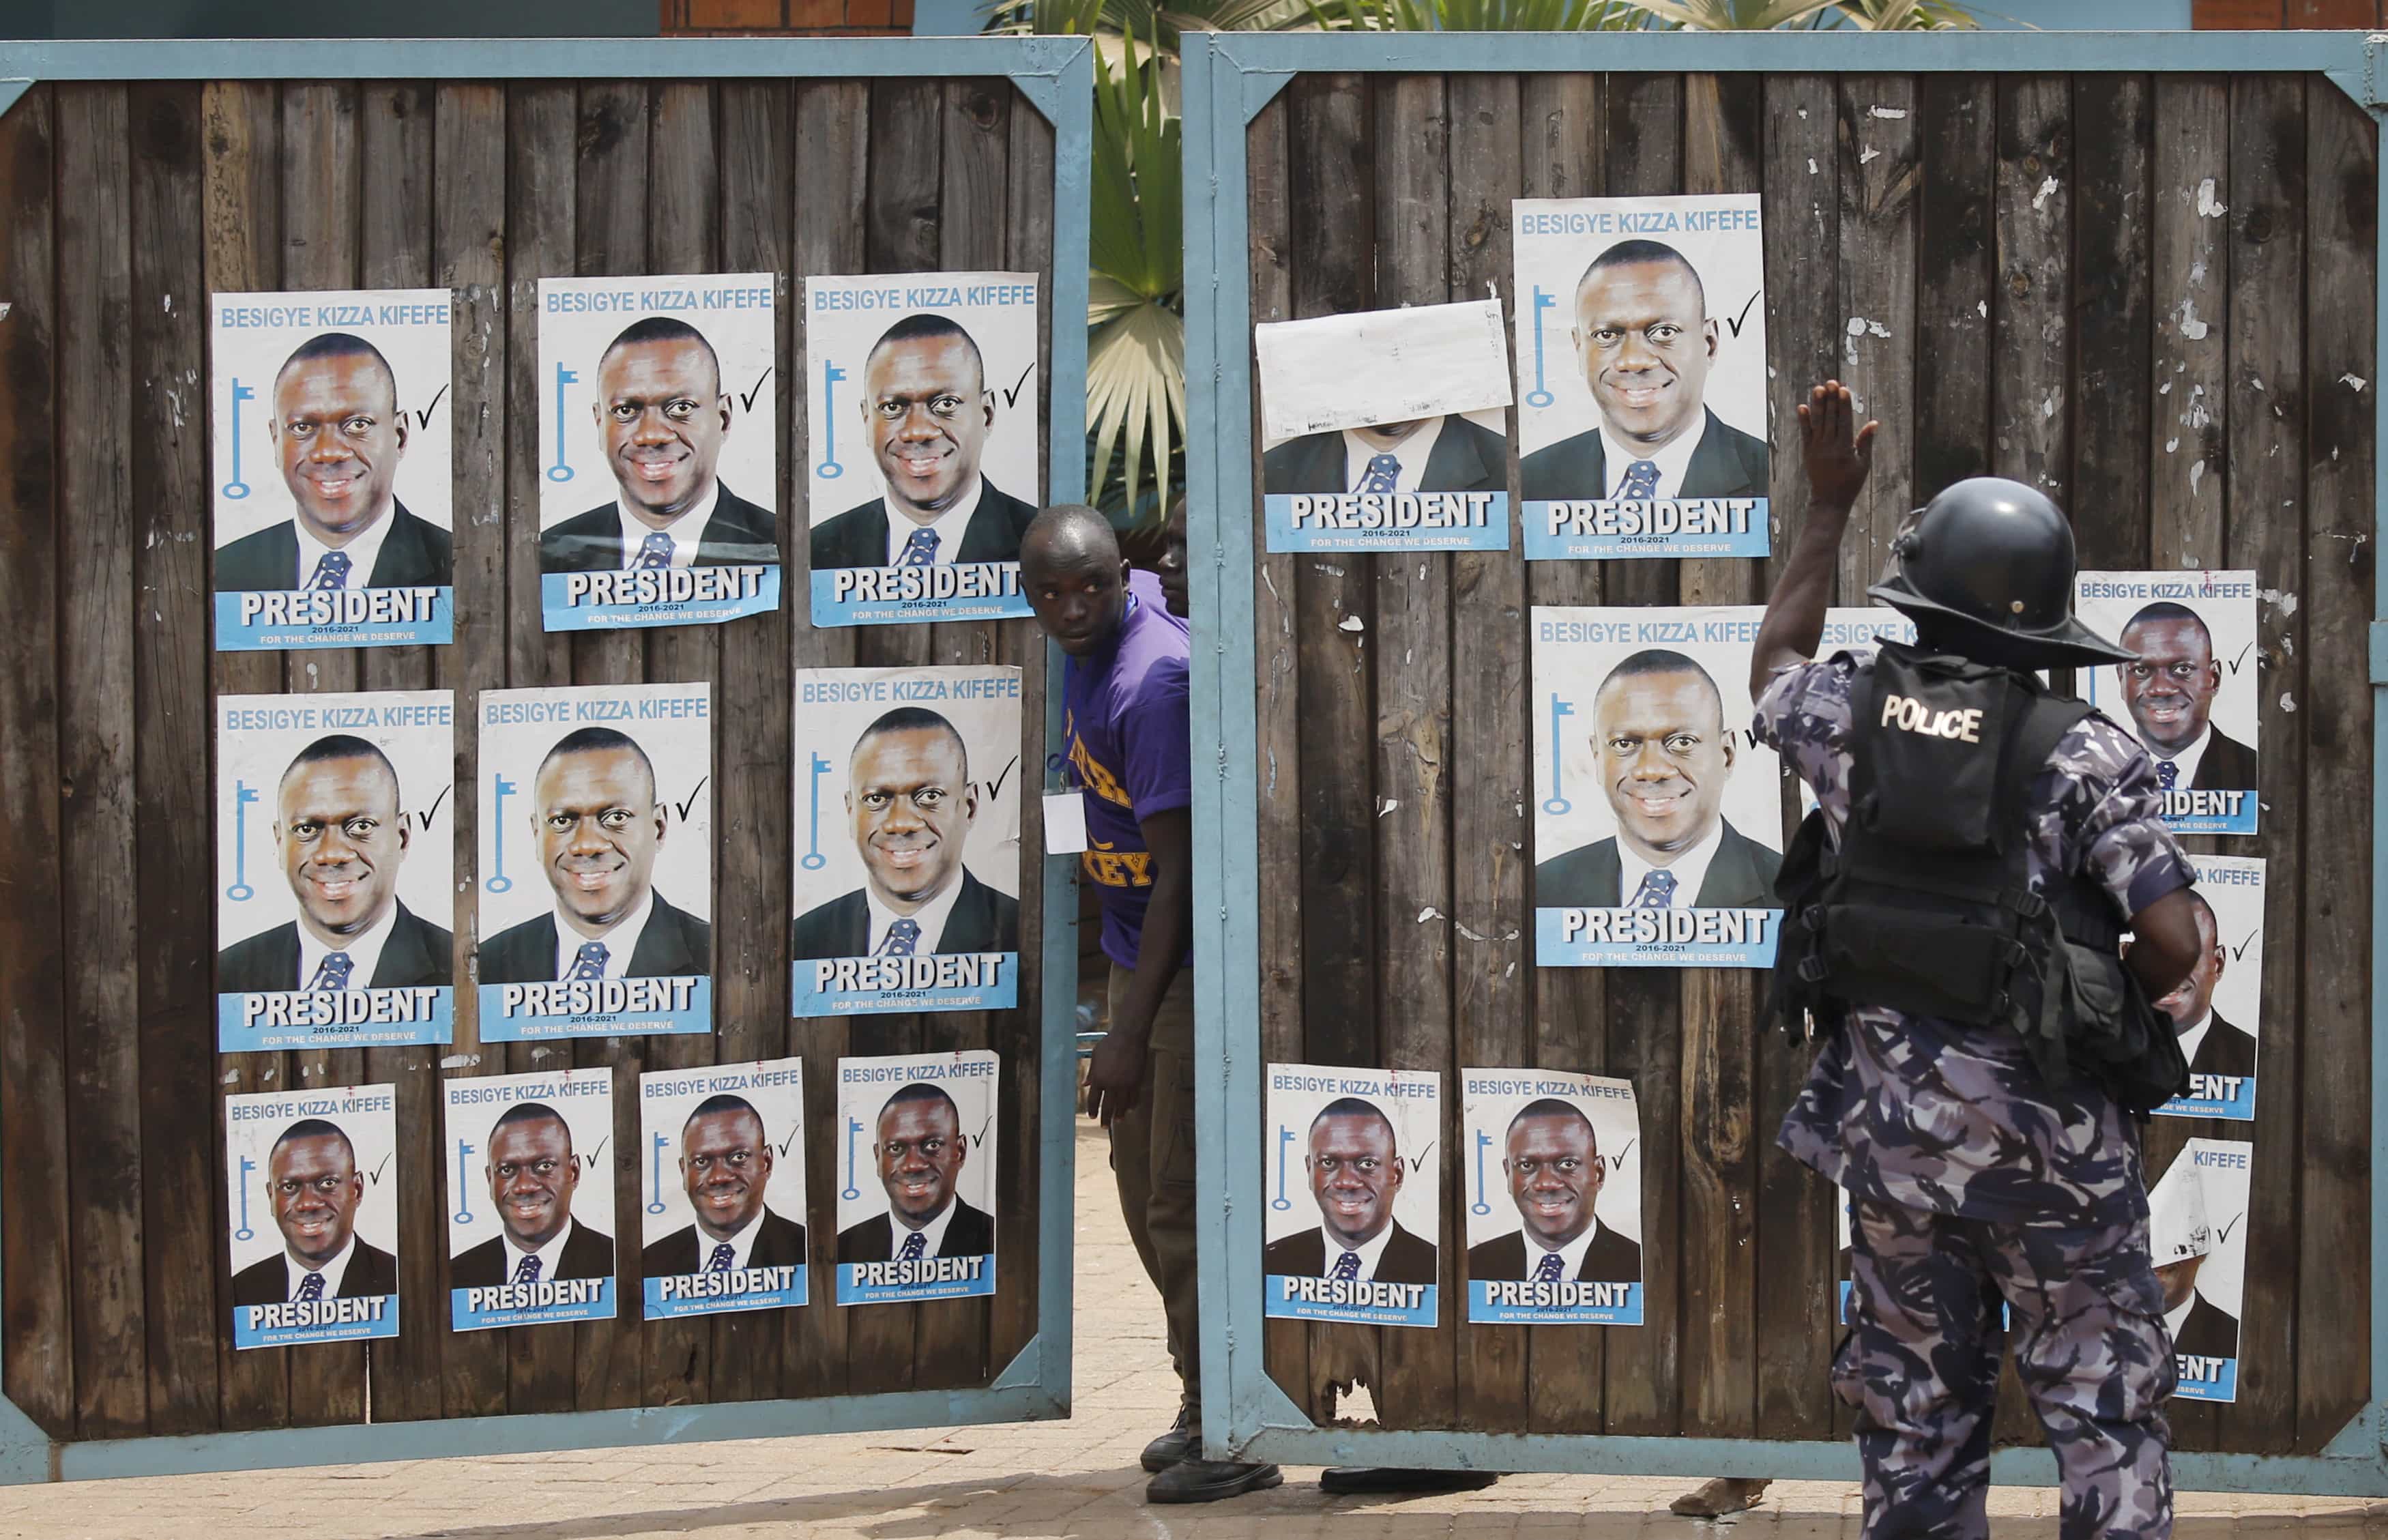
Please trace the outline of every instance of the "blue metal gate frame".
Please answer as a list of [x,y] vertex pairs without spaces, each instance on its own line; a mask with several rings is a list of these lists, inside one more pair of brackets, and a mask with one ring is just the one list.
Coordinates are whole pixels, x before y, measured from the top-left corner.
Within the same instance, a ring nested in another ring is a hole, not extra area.
[[[1093,46],[1086,38],[785,38],[495,41],[0,42],[0,115],[38,82],[198,81],[504,81],[1007,78],[1055,128],[1048,496],[1060,503],[1085,497],[1084,399],[1093,88]],[[1037,1090],[1041,1168],[1037,1332],[985,1388],[427,1420],[56,1443],[15,1405],[0,1399],[0,1484],[560,1450],[1058,1419],[1071,1415],[1074,1165],[1076,910],[1072,856],[1044,860],[1043,1013]],[[1060,740],[1061,655],[1048,646],[1048,742]],[[1046,791],[1064,789],[1048,769]]]
[[[1218,1198],[1200,1213],[1204,1440],[1245,1457],[1306,1463],[1704,1476],[1729,1473],[1853,1482],[1859,1467],[1848,1442],[1320,1428],[1269,1378],[1263,1364],[1263,1154],[1249,1115],[1262,1096],[1259,976],[1254,585],[1247,126],[1296,74],[1648,71],[1854,73],[2301,72],[2327,75],[2379,124],[2388,108],[2388,34],[2350,32],[2105,33],[1647,33],[1187,34],[1184,49],[1190,570],[1196,637],[1191,685],[1198,759],[1215,751],[1216,777],[1197,776],[1197,975],[1200,1185]],[[2174,1472],[2182,1488],[2388,1496],[2388,1183],[2371,1184],[2371,1400],[2318,1457],[2178,1454]],[[2388,676],[2388,619],[2370,625],[2375,828],[2388,828],[2388,710],[2379,709]],[[2042,1449],[2019,1446],[1993,1455],[1994,1481],[2050,1485],[2053,1465]],[[2388,539],[2388,398],[2376,401],[2375,539]],[[2388,1163],[2388,1053],[2373,1053],[2371,1162]],[[2374,836],[2374,950],[2388,950],[2388,844]],[[2373,970],[2373,1030],[2388,1018],[2388,968]],[[2388,260],[2380,263],[2378,325],[2388,329]],[[2388,572],[2374,598],[2374,617],[2388,615]],[[2382,204],[2388,207],[2388,154],[2381,159]]]

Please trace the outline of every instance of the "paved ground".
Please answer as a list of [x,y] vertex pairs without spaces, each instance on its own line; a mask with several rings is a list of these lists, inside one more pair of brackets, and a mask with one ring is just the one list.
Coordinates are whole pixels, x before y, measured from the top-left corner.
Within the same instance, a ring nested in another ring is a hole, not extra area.
[[[1081,1126],[1076,1418],[1062,1423],[718,1445],[656,1452],[610,1450],[0,1491],[0,1536],[69,1540],[200,1536],[495,1540],[623,1540],[678,1534],[710,1540],[804,1536],[808,1540],[920,1540],[937,1535],[1008,1540],[1418,1540],[1464,1534],[1467,1540],[1718,1539],[1713,1528],[1669,1516],[1664,1504],[1688,1483],[1667,1481],[1514,1475],[1486,1493],[1401,1502],[1324,1497],[1310,1470],[1289,1470],[1279,1490],[1197,1509],[1144,1508],[1136,1454],[1175,1410],[1175,1392],[1160,1343],[1158,1302],[1143,1280],[1110,1197],[1099,1134]],[[2264,1535],[2388,1536],[2388,1506],[2349,1500],[2186,1496],[2177,1534],[2198,1540]],[[1777,1483],[1763,1507],[1732,1523],[1735,1540],[1855,1540],[1857,1506],[1853,1489],[1830,1483]],[[2003,1488],[1992,1499],[2001,1536],[2055,1536],[2051,1493]]]

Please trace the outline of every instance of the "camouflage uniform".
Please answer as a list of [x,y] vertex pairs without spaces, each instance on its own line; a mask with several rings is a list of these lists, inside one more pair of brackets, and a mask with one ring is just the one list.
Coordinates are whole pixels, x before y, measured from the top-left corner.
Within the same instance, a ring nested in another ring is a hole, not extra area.
[[[1983,1536],[1990,1419],[2004,1338],[1994,1302],[2004,1295],[2019,1335],[2016,1367],[2060,1461],[2064,1536],[2166,1536],[2171,1529],[2168,1431],[2158,1406],[2173,1388],[2174,1367],[2148,1246],[2148,1210],[2139,1143],[2128,1117],[2094,1086],[2047,1087],[2017,1035],[1862,1007],[1824,1045],[1778,1137],[1783,1148],[1854,1195],[1852,1327],[1835,1365],[1835,1392],[1855,1409],[1866,1492],[1865,1535]],[[2062,739],[2031,785],[2030,874],[2037,888],[2053,873],[2081,873],[2103,888],[2126,918],[2193,880],[2185,854],[2158,820],[2160,784],[2144,748],[2095,712]],[[1871,659],[1847,653],[1778,673],[1758,705],[1755,730],[1814,791],[1836,836],[1849,811],[1851,695]]]

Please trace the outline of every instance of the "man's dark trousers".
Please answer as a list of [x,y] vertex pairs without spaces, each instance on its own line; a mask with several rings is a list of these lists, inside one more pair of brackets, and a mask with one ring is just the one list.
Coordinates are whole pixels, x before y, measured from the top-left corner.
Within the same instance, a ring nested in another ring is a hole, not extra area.
[[[1134,1109],[1111,1121],[1111,1162],[1124,1218],[1137,1252],[1163,1302],[1169,1350],[1189,1406],[1200,1401],[1198,1270],[1196,1246],[1196,1151],[1193,1059],[1194,1002],[1192,971],[1181,969],[1156,1011],[1149,1044],[1145,1090]],[[1113,962],[1107,993],[1114,1020],[1129,992],[1132,973]]]

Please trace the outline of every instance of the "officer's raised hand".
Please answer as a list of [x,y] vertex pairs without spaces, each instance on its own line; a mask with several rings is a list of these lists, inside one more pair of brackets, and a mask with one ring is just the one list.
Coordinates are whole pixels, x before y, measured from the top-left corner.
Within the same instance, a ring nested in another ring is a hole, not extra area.
[[1775,670],[1810,660],[1820,642],[1838,560],[1838,548],[1855,502],[1870,470],[1874,439],[1880,425],[1871,419],[1852,432],[1855,411],[1850,391],[1835,379],[1812,388],[1808,401],[1798,404],[1804,462],[1810,489],[1810,502],[1769,604],[1752,651],[1750,690],[1753,700],[1761,696]]
[[1851,508],[1871,469],[1874,439],[1880,425],[1871,419],[1852,434],[1855,409],[1850,390],[1835,379],[1811,388],[1810,399],[1797,408],[1802,428],[1804,460],[1813,504],[1841,509]]

